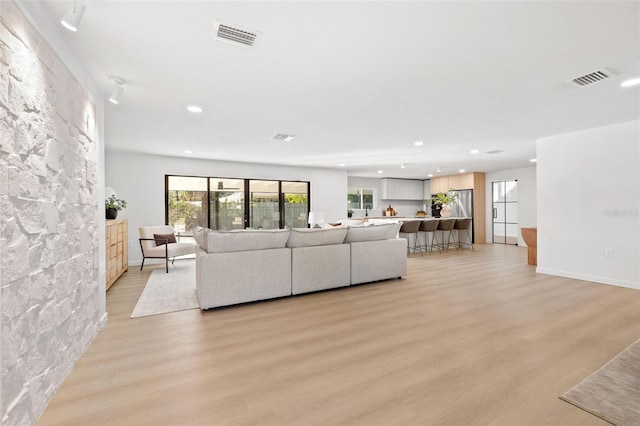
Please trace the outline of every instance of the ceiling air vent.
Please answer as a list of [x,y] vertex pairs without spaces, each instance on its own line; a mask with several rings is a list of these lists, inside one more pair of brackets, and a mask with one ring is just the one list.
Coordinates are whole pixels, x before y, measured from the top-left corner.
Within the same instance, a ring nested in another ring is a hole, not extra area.
[[587,86],[612,77],[615,75],[612,72],[604,68],[601,69],[582,76],[572,79],[571,82],[579,87]]
[[255,45],[259,32],[238,26],[218,21],[215,21],[214,34],[214,38],[223,41],[248,47],[251,47]]
[[297,135],[293,135],[283,134],[278,133],[278,134],[273,135],[271,139],[281,141],[288,142],[292,140],[297,137]]
[[502,152],[504,151],[497,149],[493,149],[495,150],[487,151],[486,154],[497,154]]

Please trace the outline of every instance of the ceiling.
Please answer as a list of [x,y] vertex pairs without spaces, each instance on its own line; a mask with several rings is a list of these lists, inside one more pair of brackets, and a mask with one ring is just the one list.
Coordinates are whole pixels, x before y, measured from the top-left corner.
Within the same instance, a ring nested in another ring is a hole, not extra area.
[[[452,174],[461,169],[484,172],[531,166],[537,138],[639,119],[639,88],[620,88],[622,80],[640,76],[639,33],[639,3],[634,1],[518,2],[395,2],[101,1],[90,0],[77,34],[60,28],[106,96],[112,88],[108,75],[120,75],[126,82],[120,105],[105,104],[106,149],[183,157],[343,169],[351,176],[425,178],[430,174]],[[216,19],[260,32],[256,45],[250,48],[223,42],[212,37]],[[571,79],[605,67],[616,76],[580,89],[568,83]],[[43,1],[52,19],[58,21],[73,1]],[[270,139],[276,132],[297,135],[291,142]],[[188,113],[185,108],[193,103],[205,109],[201,114]]]

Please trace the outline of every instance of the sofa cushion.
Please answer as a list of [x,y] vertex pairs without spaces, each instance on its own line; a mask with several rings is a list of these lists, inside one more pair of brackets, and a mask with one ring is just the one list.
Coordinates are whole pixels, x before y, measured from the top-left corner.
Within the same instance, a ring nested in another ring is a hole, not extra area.
[[196,242],[200,247],[206,251],[207,251],[207,231],[209,231],[209,229],[204,227],[198,226],[197,226],[193,232],[194,238]]
[[395,223],[391,224],[349,227],[347,230],[347,234],[344,243],[368,241],[373,241],[398,238],[397,237],[401,224],[399,223]]
[[207,231],[206,251],[210,253],[216,253],[259,250],[281,248],[285,248],[289,235],[289,230],[247,230],[223,232],[211,231]]
[[343,228],[313,229],[300,228],[298,229],[291,229],[291,231],[287,243],[287,247],[293,248],[325,245],[342,244],[347,233],[347,229]]
[[355,219],[345,219],[347,220],[342,220],[340,221],[340,225],[344,227],[359,225],[361,225],[365,222],[363,220]]

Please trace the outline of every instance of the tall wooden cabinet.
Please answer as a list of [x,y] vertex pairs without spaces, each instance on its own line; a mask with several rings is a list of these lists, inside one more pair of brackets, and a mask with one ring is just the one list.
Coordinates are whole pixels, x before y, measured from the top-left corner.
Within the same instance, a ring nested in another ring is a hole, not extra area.
[[486,241],[486,207],[485,198],[486,194],[485,179],[485,173],[476,172],[459,174],[435,177],[431,178],[431,183],[430,190],[432,194],[442,192],[444,193],[450,190],[458,190],[473,189],[473,220],[474,240],[476,244],[484,244]]
[[126,219],[117,219],[113,220],[106,220],[105,228],[106,236],[106,289],[108,290],[115,282],[128,268],[128,230],[127,232],[128,223]]

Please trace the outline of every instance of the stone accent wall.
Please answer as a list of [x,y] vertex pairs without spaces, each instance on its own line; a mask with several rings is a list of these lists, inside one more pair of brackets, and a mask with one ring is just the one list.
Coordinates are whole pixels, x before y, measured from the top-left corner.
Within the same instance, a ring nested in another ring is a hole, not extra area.
[[53,394],[57,390],[99,330],[99,297],[98,224],[100,219],[97,198],[96,108],[88,95],[46,42],[28,22],[14,2],[2,0],[0,4],[0,202],[1,224],[0,241],[1,257],[1,324],[3,425],[30,425],[35,423]]

